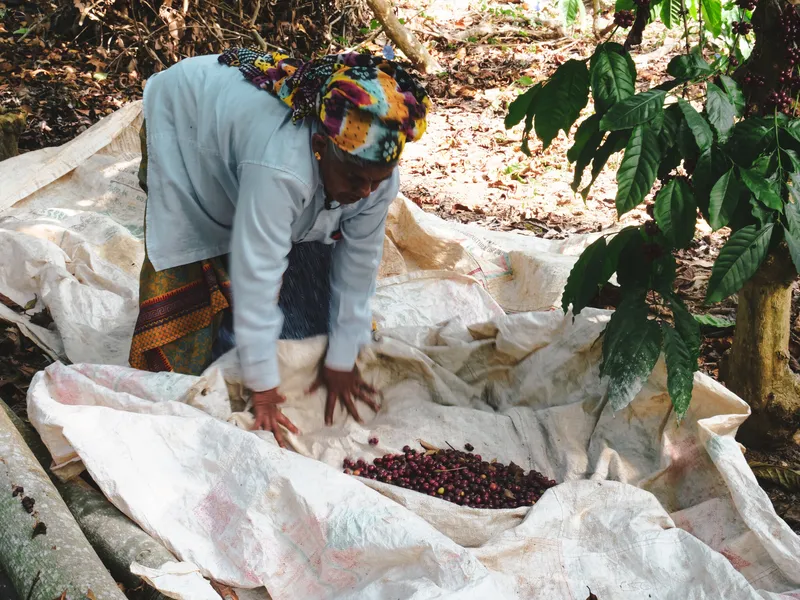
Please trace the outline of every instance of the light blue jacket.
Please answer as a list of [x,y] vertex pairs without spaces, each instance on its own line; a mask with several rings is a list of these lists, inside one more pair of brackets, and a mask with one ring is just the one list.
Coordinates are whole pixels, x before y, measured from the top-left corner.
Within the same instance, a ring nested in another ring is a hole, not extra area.
[[369,306],[381,257],[386,215],[399,187],[398,170],[370,196],[352,205],[325,210],[322,181],[311,145],[314,123],[292,124],[290,110],[285,104],[246,81],[237,69],[219,64],[215,55],[186,59],[149,79],[144,92],[144,114],[147,127],[148,170],[147,177],[146,245],[149,258],[157,271],[230,253],[230,272],[234,302],[234,330],[246,385],[257,392],[276,387],[280,384],[276,350],[284,316],[276,304],[291,244],[306,241],[334,242],[331,236],[338,230],[342,237],[335,242],[331,280],[331,328],[325,365],[338,370],[352,369],[361,346],[370,340],[371,314]]

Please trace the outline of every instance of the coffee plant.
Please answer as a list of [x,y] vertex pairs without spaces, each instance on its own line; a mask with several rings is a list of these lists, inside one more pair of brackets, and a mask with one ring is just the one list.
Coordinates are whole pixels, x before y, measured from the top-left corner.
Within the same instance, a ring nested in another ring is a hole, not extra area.
[[[563,293],[562,308],[577,316],[615,273],[622,299],[604,332],[601,373],[608,381],[609,402],[616,411],[626,406],[642,388],[663,350],[665,357],[668,391],[679,420],[689,408],[701,341],[699,325],[673,288],[676,266],[674,252],[688,247],[694,237],[698,214],[716,231],[728,227],[731,232],[713,267],[707,290],[707,303],[716,303],[738,292],[758,272],[768,255],[788,249],[793,265],[790,282],[800,267],[800,122],[797,118],[800,87],[800,19],[793,4],[767,0],[778,18],[780,37],[752,45],[748,38],[759,35],[757,0],[738,0],[723,7],[719,0],[700,0],[699,7],[676,0],[619,0],[614,18],[615,29],[587,60],[568,59],[547,79],[532,86],[509,105],[506,128],[524,122],[522,150],[530,156],[529,137],[534,133],[546,149],[561,130],[568,134],[592,98],[593,112],[578,125],[566,157],[575,167],[572,189],[586,199],[593,184],[613,154],[623,152],[617,174],[616,210],[620,217],[655,195],[647,209],[651,219],[641,226],[631,226],[602,237],[585,249],[572,270]],[[663,83],[637,93],[637,70],[629,51],[640,43],[647,23],[659,19],[668,27],[682,27],[686,51],[670,60]],[[624,29],[629,29],[623,45],[612,40]]]

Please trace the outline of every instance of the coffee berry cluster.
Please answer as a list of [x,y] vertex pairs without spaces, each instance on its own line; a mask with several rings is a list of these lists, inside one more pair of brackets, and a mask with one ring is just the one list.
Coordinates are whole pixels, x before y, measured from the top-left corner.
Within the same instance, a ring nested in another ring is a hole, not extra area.
[[736,4],[740,9],[754,11],[757,5],[755,0],[737,0]]
[[406,445],[401,454],[387,454],[368,464],[362,459],[356,460],[347,459],[343,461],[344,473],[384,482],[446,500],[459,505],[481,508],[514,508],[533,505],[547,489],[556,485],[555,481],[534,470],[528,472],[513,463],[507,465],[497,462],[484,461],[480,455],[471,453],[472,446],[467,444],[468,452],[446,449],[425,450],[420,452]]
[[622,10],[614,13],[614,24],[622,28],[626,29],[632,26],[634,22],[635,18],[633,11],[627,10]]
[[732,32],[739,35],[743,36],[747,36],[753,28],[753,26],[751,23],[743,21],[734,21],[731,25]]

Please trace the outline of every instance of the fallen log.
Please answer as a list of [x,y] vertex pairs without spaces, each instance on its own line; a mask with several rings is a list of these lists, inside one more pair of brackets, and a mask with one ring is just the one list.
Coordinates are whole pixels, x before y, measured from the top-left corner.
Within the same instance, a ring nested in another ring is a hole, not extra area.
[[0,161],[10,158],[18,154],[18,141],[19,137],[25,129],[26,123],[26,119],[24,113],[7,113],[0,109]]
[[125,600],[125,597],[92,548],[53,484],[6,413],[3,409],[0,413],[0,560],[20,598],[28,600],[53,600],[62,597],[103,600]]
[[[162,545],[151,537],[109,502],[104,495],[79,478],[64,483],[51,474],[50,478],[94,550],[116,580],[125,586],[129,597],[138,600],[167,600],[162,594],[131,573],[130,566],[134,561],[148,568],[158,568],[168,561],[176,561],[175,557]],[[16,415],[1,399],[0,406],[17,429],[42,467],[47,470],[53,461],[49,452],[36,431]]]

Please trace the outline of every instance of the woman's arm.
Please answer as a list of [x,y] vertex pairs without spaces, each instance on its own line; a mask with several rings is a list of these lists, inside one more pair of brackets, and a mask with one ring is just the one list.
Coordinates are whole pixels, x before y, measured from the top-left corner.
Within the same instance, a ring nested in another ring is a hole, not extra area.
[[375,284],[383,249],[385,225],[389,206],[396,196],[399,189],[399,177],[398,170],[377,190],[375,200],[368,209],[341,223],[342,238],[334,248],[331,281],[331,328],[325,366],[336,371],[352,371],[361,346],[370,341],[372,317],[369,301],[375,290]]
[[234,331],[245,383],[248,388],[256,392],[277,388],[280,383],[277,355],[277,345],[283,322],[283,316],[278,304],[278,297],[292,242],[291,237],[292,225],[301,211],[303,199],[311,193],[296,177],[283,171],[255,164],[243,163],[240,167],[240,187],[232,235],[230,265],[233,296]]

